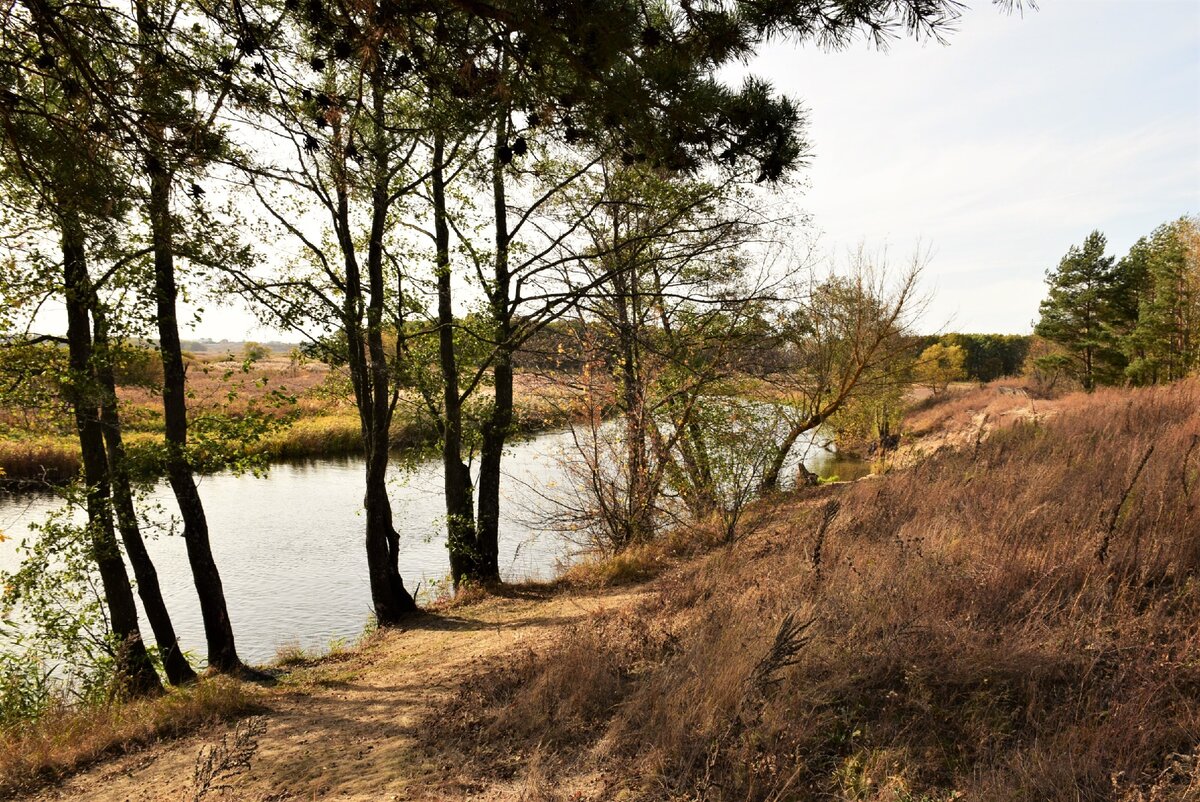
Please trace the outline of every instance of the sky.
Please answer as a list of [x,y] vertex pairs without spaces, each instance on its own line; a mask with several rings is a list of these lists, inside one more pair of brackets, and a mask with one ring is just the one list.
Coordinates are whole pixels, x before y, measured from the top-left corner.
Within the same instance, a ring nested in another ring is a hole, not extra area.
[[[1103,232],[1116,256],[1161,223],[1200,211],[1200,0],[1041,0],[1039,10],[1005,14],[985,0],[973,0],[946,44],[899,39],[884,53],[862,42],[835,54],[787,42],[770,42],[744,69],[768,80],[807,108],[812,162],[802,171],[790,201],[809,214],[820,251],[835,260],[861,244],[873,253],[885,249],[898,267],[919,248],[930,256],[923,285],[931,303],[918,326],[925,331],[1029,333],[1044,293],[1044,273],[1094,228]],[[281,335],[255,327],[252,317],[231,305],[209,306],[203,321],[184,336],[220,339],[273,339]]]
[[1039,10],[1007,15],[984,0],[975,0],[946,44],[900,40],[883,53],[863,43],[834,54],[783,42],[768,44],[748,68],[807,107],[812,158],[796,203],[810,214],[824,251],[835,256],[862,243],[870,250],[888,249],[890,262],[901,263],[919,247],[930,252],[924,287],[933,297],[921,324],[926,331],[1029,333],[1044,294],[1044,272],[1093,229],[1103,232],[1116,256],[1164,221],[1200,212],[1200,0],[1041,0]]

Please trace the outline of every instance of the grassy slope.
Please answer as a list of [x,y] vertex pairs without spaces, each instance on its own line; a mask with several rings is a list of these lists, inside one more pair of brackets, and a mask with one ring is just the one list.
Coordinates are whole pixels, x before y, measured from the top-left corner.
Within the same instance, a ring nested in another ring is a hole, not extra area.
[[[909,423],[929,422],[924,459],[880,479],[805,491],[759,505],[756,529],[737,543],[680,564],[634,593],[609,598],[578,590],[548,597],[496,599],[451,610],[428,626],[380,635],[362,654],[313,667],[263,700],[267,729],[249,773],[235,780],[235,797],[254,801],[287,791],[318,799],[564,799],[1107,800],[1135,802],[1200,799],[1200,640],[1198,636],[1200,546],[1200,385],[1068,397],[1052,405],[1016,403],[993,389],[925,405]],[[93,769],[46,796],[56,798],[179,798],[206,733]]]
[[[912,468],[878,479],[792,497],[773,506],[759,532],[662,580],[641,610],[591,621],[531,661],[496,667],[471,681],[456,710],[466,721],[456,740],[476,775],[497,777],[496,751],[537,748],[541,778],[606,773],[591,790],[594,798],[950,800],[1200,799],[1200,639],[1197,635],[1200,555],[1200,387],[1195,382],[1172,388],[1068,397],[1032,419],[993,390],[980,394],[966,421],[978,425],[990,407],[991,434],[980,441],[967,427],[960,448],[944,448]],[[971,402],[956,397],[945,412],[968,413]],[[545,781],[542,796],[556,799],[555,783]]]

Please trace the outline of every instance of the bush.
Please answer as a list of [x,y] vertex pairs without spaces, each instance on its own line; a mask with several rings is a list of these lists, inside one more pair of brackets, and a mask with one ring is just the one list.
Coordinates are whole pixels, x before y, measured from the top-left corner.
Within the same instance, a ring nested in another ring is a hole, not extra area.
[[917,382],[927,387],[935,394],[943,393],[951,382],[963,380],[967,375],[964,367],[966,354],[963,349],[956,345],[947,346],[936,342],[922,352],[914,366],[914,377]]

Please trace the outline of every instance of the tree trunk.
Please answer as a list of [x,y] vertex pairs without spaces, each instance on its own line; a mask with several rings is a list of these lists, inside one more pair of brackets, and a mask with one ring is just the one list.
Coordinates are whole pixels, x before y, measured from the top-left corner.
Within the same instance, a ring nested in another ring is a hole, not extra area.
[[495,227],[494,286],[491,293],[490,303],[496,350],[493,367],[494,400],[490,413],[481,428],[480,472],[478,486],[477,542],[478,546],[478,578],[485,582],[499,582],[498,552],[501,469],[503,451],[513,420],[512,328],[510,310],[509,233],[507,225],[507,205],[504,178],[504,166],[500,153],[507,141],[508,109],[506,105],[498,117],[492,164],[493,208]]
[[96,402],[88,308],[91,291],[87,271],[83,232],[73,220],[63,222],[62,239],[65,298],[68,326],[69,363],[71,368],[70,393],[81,451],[92,552],[100,574],[113,632],[118,638],[117,670],[123,690],[139,695],[161,691],[161,684],[141,636],[133,593],[115,535],[109,496],[109,485],[103,432]]
[[488,419],[482,424],[478,492],[477,544],[478,548],[478,580],[491,583],[499,582],[498,552],[501,467],[503,452],[513,419],[513,377],[511,352],[502,344],[496,356],[493,371],[495,395],[494,404]]
[[100,413],[107,450],[113,505],[119,531],[137,582],[137,588],[157,643],[168,680],[173,686],[193,682],[197,677],[180,646],[162,595],[157,573],[141,536],[133,499],[131,484],[125,461],[125,449],[121,430],[106,319],[93,294],[93,314],[96,361],[96,375],[102,400]]
[[[632,266],[627,269],[615,271],[612,282],[619,344],[621,376],[620,387],[622,412],[624,419],[624,435],[626,483],[626,518],[622,542],[615,544],[618,549],[653,536],[656,489],[651,481],[647,440],[649,424],[645,400],[645,391],[638,339],[641,326],[638,292],[638,273]],[[614,242],[620,242],[618,225],[614,219]]]
[[442,448],[449,557],[453,582],[456,587],[465,579],[479,579],[479,554],[473,519],[472,485],[468,467],[462,460],[462,406],[459,389],[454,336],[448,225],[443,164],[444,154],[444,140],[438,134],[435,138],[432,174],[432,192],[435,221],[436,268],[437,278],[439,339],[439,361],[443,382]]
[[164,370],[163,385],[167,476],[177,501],[184,526],[183,535],[198,597],[206,635],[209,667],[221,672],[241,672],[244,668],[237,654],[221,580],[211,549],[205,512],[186,453],[188,424],[187,420],[185,374],[177,320],[177,292],[173,247],[172,223],[169,206],[170,177],[159,162],[146,165],[150,181],[149,214],[152,236],[159,345]]
[[777,490],[780,476],[789,453],[798,438],[806,429],[801,425],[793,425],[773,455],[764,473],[761,485],[764,491]]
[[[415,600],[405,587],[399,571],[399,537],[394,527],[387,484],[393,399],[387,355],[383,342],[384,298],[383,241],[389,205],[388,166],[389,154],[386,139],[378,130],[371,144],[371,155],[375,165],[375,178],[372,188],[372,212],[370,238],[367,247],[367,276],[369,293],[366,305],[367,324],[365,342],[361,342],[357,332],[361,318],[357,311],[362,305],[362,288],[353,244],[345,180],[341,181],[338,195],[341,244],[346,257],[347,275],[353,277],[353,294],[348,281],[347,331],[356,331],[350,341],[359,375],[356,385],[356,397],[363,429],[366,458],[366,487],[364,502],[367,517],[366,536],[369,575],[376,618],[380,626],[396,625],[418,610]],[[378,68],[371,75],[372,103],[376,120],[382,120],[385,114],[383,75]]]

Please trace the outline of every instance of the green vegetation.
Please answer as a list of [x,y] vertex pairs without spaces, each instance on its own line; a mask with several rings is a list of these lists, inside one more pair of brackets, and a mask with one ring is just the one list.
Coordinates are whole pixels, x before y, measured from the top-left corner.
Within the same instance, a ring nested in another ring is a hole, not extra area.
[[1120,261],[1105,255],[1106,241],[1102,234],[1093,231],[1080,247],[1073,246],[1057,268],[1047,273],[1048,291],[1035,332],[1056,347],[1054,351],[1036,356],[1036,368],[1044,374],[1066,373],[1086,388],[1127,382],[1142,385],[1173,381],[1190,374],[1200,365],[1200,221],[1185,217],[1158,227],[1150,236],[1141,238]]
[[914,378],[920,384],[928,388],[935,394],[943,393],[951,382],[964,379],[968,376],[965,369],[966,353],[960,345],[948,345],[938,342],[926,348],[917,359],[914,369]]

